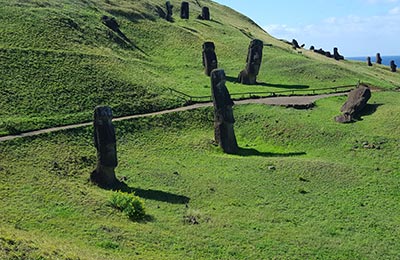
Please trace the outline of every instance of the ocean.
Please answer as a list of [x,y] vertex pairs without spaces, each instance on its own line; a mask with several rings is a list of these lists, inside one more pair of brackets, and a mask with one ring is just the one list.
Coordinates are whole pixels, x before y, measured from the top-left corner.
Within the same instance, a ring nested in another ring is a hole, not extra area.
[[[385,65],[389,66],[391,60],[394,60],[396,65],[399,67],[400,67],[400,56],[382,56],[382,64]],[[367,56],[363,57],[346,57],[346,59],[350,60],[361,61],[366,62],[367,58]],[[370,55],[372,63],[375,63],[376,61],[375,55]]]

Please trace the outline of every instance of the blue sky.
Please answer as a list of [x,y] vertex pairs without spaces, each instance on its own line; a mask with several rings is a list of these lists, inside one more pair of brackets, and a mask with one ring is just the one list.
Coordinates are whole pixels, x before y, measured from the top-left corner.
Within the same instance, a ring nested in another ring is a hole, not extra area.
[[307,48],[312,45],[328,50],[338,47],[340,52],[347,57],[354,56],[374,56],[378,52],[385,56],[392,55],[400,55],[400,0],[338,0],[334,1],[310,0],[297,1],[281,0],[277,1],[257,0],[246,1],[242,0],[214,0],[219,3],[230,7],[248,16],[267,31],[274,37],[290,40],[297,39],[300,44],[305,43]]

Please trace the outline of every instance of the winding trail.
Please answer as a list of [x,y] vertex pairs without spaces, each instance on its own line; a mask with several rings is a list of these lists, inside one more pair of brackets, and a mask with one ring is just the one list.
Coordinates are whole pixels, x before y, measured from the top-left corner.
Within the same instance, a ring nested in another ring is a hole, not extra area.
[[[281,106],[305,106],[310,105],[317,100],[328,97],[337,96],[347,95],[347,93],[335,93],[333,94],[325,94],[309,96],[293,96],[271,97],[256,99],[250,99],[235,101],[235,105],[252,104],[278,105]],[[11,135],[0,137],[0,142],[11,140],[24,137],[35,136],[42,134],[77,128],[82,127],[89,126],[93,124],[93,122],[86,123],[82,123],[50,128],[32,131],[23,133],[16,135]],[[113,121],[120,121],[138,118],[148,117],[184,111],[192,110],[204,107],[209,107],[214,105],[211,101],[206,103],[199,103],[187,106],[172,109],[149,113],[114,118]]]

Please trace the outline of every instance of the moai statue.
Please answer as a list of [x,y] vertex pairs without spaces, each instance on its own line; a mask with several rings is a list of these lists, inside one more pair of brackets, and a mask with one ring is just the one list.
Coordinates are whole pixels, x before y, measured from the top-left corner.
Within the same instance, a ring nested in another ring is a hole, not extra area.
[[336,60],[344,60],[344,56],[340,55],[337,47],[335,47],[334,50],[333,58]]
[[246,63],[247,61],[246,67],[245,69],[241,71],[238,77],[238,82],[248,85],[253,85],[257,84],[256,79],[259,72],[262,60],[263,50],[263,43],[261,40],[255,39],[256,40],[252,40],[248,49],[248,53]]
[[367,65],[369,66],[373,66],[372,62],[371,61],[371,57],[368,56],[367,59]]
[[202,54],[203,64],[205,70],[205,74],[208,76],[210,76],[212,70],[218,68],[217,55],[216,57],[215,50],[215,46],[213,42],[205,42],[203,45],[203,50]]
[[173,5],[169,2],[171,1],[167,1],[166,4],[166,20],[170,22],[173,22],[173,17],[172,19],[173,11]]
[[293,49],[297,49],[300,48],[299,44],[296,39],[292,39],[292,43],[291,44],[293,48]]
[[376,56],[376,63],[378,64],[382,64],[382,59],[380,53],[377,53]]
[[189,3],[187,2],[182,2],[181,5],[181,13],[180,15],[181,19],[189,19]]
[[367,103],[371,97],[371,92],[368,86],[364,85],[359,85],[358,87],[350,92],[348,96],[348,99],[341,109],[342,115],[335,117],[335,120],[340,123],[347,123],[351,122],[360,115],[360,114],[365,107],[366,107]]
[[397,65],[396,65],[394,60],[391,60],[390,64],[391,70],[392,72],[396,72],[397,70]]
[[230,96],[225,84],[226,78],[224,70],[220,69],[216,69],[211,72],[211,78],[212,94],[214,109],[214,127],[215,141],[218,143],[225,153],[232,154],[237,154],[239,150],[236,139],[234,131],[234,119],[232,107],[234,103]]
[[203,7],[202,10],[201,19],[204,20],[210,20],[210,12],[208,7]]
[[114,169],[117,167],[118,163],[117,159],[116,142],[115,131],[114,127],[112,123],[112,111],[110,107],[106,106],[99,106],[95,108],[94,115],[94,143],[97,150],[97,165],[96,169],[92,172],[91,176],[91,180],[99,185],[103,187],[113,187],[119,183],[115,175]]

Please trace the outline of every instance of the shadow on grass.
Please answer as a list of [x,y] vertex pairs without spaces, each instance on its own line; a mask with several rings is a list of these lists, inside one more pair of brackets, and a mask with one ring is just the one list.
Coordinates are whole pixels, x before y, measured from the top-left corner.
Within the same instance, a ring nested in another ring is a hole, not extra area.
[[277,153],[265,152],[261,152],[255,149],[251,148],[239,148],[239,151],[237,155],[242,156],[251,156],[270,157],[288,157],[305,155],[307,154],[304,152],[286,153]]
[[[307,85],[293,85],[281,84],[277,84],[260,82],[255,85],[252,86],[256,86],[272,87],[276,88],[293,89],[308,89],[311,87]],[[234,83],[239,83],[238,81],[238,77],[226,76],[226,80],[229,82]]]
[[154,200],[162,202],[165,202],[173,204],[188,204],[190,200],[190,198],[182,195],[178,195],[167,192],[156,190],[146,190],[138,188],[133,188],[122,182],[119,186],[118,190],[129,193],[134,193],[135,195],[145,199]]
[[377,111],[380,106],[383,106],[383,104],[367,104],[365,107],[358,116],[360,117],[364,116],[368,116],[373,114]]

